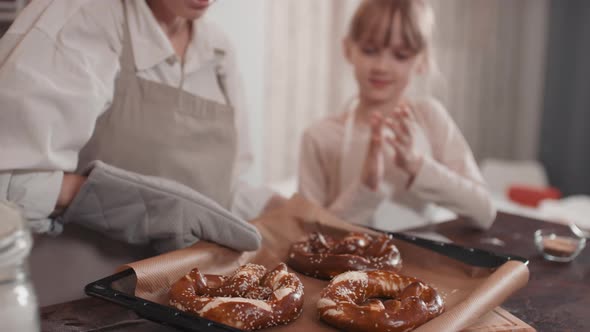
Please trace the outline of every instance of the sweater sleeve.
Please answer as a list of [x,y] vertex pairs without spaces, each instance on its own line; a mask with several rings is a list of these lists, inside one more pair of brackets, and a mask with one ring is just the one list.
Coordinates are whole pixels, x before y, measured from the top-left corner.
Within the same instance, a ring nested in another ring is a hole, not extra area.
[[53,232],[53,222],[48,216],[54,211],[61,187],[63,172],[59,171],[36,172],[20,171],[13,172],[0,172],[0,201],[9,201],[21,208],[29,223],[30,228],[36,233],[44,233]]
[[422,166],[409,189],[419,197],[450,209],[460,215],[466,217],[478,228],[487,229],[492,225],[496,215],[496,211],[481,174],[470,149],[465,139],[449,115],[441,104],[435,101],[430,101],[419,106],[433,146],[433,158],[425,157]]

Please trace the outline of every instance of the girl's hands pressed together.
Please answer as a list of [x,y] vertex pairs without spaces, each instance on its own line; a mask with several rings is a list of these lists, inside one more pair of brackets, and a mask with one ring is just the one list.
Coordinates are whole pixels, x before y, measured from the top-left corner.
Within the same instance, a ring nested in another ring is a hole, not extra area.
[[370,127],[371,131],[369,145],[362,172],[362,183],[372,190],[376,192],[380,180],[382,171],[380,161],[382,157],[381,151],[383,142],[382,133],[383,124],[384,120],[382,115],[376,111],[370,114]]
[[415,140],[412,128],[415,124],[415,120],[412,115],[408,106],[399,106],[398,108],[383,121],[386,127],[392,130],[396,134],[392,137],[387,137],[386,141],[394,150],[394,162],[396,166],[407,172],[410,177],[407,185],[410,186],[421,167],[423,162],[423,157],[416,147]]

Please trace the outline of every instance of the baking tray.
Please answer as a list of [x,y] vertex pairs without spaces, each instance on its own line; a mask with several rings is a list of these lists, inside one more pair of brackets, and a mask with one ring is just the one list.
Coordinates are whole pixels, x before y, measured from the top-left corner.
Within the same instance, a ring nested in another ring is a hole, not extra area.
[[[191,314],[185,313],[170,306],[163,305],[134,296],[137,277],[132,269],[128,269],[121,272],[88,284],[85,288],[86,294],[111,302],[131,310],[144,318],[167,326],[171,326],[186,331],[217,332],[240,331],[241,330]],[[443,255],[471,266],[485,268],[496,268],[511,260],[519,261],[528,264],[528,260],[519,256],[499,254],[481,249],[465,247],[450,243],[436,241],[402,233],[384,232],[398,239]]]

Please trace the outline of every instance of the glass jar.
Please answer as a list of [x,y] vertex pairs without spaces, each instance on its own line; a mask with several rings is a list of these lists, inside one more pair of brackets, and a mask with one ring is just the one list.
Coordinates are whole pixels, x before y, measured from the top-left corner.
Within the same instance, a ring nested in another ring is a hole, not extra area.
[[0,202],[0,331],[12,331],[35,332],[40,331],[40,324],[38,306],[34,290],[30,281],[27,260],[32,247],[32,238],[25,221],[18,209],[6,203]]

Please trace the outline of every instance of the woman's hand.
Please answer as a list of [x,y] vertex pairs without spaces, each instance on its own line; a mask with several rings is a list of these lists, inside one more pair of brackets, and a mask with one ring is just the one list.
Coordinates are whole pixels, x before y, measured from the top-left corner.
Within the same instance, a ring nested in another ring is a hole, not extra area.
[[380,163],[382,143],[382,129],[384,120],[382,114],[375,112],[373,112],[370,117],[370,122],[371,134],[369,142],[369,146],[367,152],[361,175],[361,182],[373,191],[377,190],[379,182],[381,178],[381,168]]
[[56,212],[62,211],[66,209],[72,202],[82,186],[86,179],[86,177],[75,174],[65,173],[63,179],[60,194],[59,194],[56,206]]
[[410,186],[421,167],[423,162],[423,154],[416,149],[412,128],[415,123],[415,121],[411,114],[408,106],[400,106],[389,116],[384,121],[385,125],[395,133],[395,137],[387,137],[387,142],[395,151],[393,162],[400,168],[406,171],[410,177],[408,184]]

